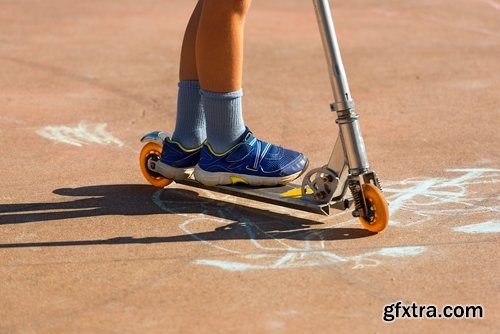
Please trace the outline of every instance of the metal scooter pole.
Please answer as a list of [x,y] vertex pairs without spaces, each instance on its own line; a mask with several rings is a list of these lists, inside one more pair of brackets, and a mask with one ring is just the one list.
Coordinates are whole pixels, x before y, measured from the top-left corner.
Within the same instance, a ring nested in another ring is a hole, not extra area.
[[331,104],[331,110],[337,112],[337,119],[336,121],[339,126],[339,135],[342,145],[336,145],[328,166],[339,174],[342,169],[343,161],[338,161],[340,153],[338,150],[342,148],[349,167],[349,174],[354,175],[361,175],[369,170],[369,166],[364,143],[361,134],[358,120],[358,116],[355,112],[355,106],[351,96],[337,40],[329,2],[328,0],[313,0],[315,10],[326,57],[328,65],[329,73],[334,99],[334,103]]

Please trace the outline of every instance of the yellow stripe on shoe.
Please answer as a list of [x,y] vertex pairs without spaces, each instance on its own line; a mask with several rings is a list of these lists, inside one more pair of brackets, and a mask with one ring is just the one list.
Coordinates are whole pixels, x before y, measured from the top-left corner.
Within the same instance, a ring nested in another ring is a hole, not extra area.
[[235,184],[242,183],[248,185],[249,185],[249,182],[243,178],[242,177],[232,176],[230,177],[231,183],[231,184]]

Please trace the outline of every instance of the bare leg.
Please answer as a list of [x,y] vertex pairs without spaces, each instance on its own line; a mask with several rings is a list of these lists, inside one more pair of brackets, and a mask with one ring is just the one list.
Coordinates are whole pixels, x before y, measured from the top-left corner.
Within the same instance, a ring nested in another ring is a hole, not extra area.
[[197,69],[195,47],[196,49],[196,38],[198,30],[198,27],[204,1],[205,0],[199,0],[192,14],[184,34],[183,42],[182,46],[181,55],[179,77],[180,80],[198,80],[198,74]]
[[[178,110],[178,126],[174,134],[180,133],[181,143],[195,138],[197,144],[205,133],[206,141],[201,149],[195,148],[188,150],[177,148],[169,169],[175,171],[174,180],[179,170],[184,177],[195,164],[194,173],[196,179],[205,185],[227,184],[242,182],[252,185],[271,185],[284,184],[298,177],[307,165],[307,158],[302,154],[258,140],[246,128],[242,113],[242,103],[243,31],[245,18],[252,0],[199,0],[186,30],[182,49],[180,73],[180,87],[183,93],[178,96],[190,96],[183,105],[189,107]],[[168,153],[162,160],[169,166]],[[201,95],[201,100],[193,104]],[[188,166],[182,166],[186,160]]]
[[197,33],[195,51],[198,77],[202,88],[207,91],[214,92],[232,92],[241,89],[242,83],[243,48],[243,37],[244,21],[250,5],[251,0],[204,0]]
[[[179,76],[179,87],[177,101],[177,113],[175,129],[172,138],[175,142],[179,143],[185,148],[194,148],[200,146],[202,142],[206,139],[206,127],[205,118],[201,104],[200,89],[197,70],[195,53],[196,39],[198,24],[201,15],[203,4],[203,0],[199,0],[192,14],[186,29],[182,46]],[[165,157],[166,161],[169,158]]]

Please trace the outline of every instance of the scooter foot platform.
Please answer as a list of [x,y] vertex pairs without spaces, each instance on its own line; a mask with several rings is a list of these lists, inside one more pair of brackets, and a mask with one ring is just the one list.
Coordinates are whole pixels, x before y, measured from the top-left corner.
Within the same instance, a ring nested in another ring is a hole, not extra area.
[[283,186],[271,187],[253,187],[245,185],[211,186],[206,186],[192,179],[177,182],[188,186],[226,194],[234,196],[286,207],[293,209],[325,215],[329,215],[331,207],[343,210],[347,209],[352,203],[348,200],[334,204],[324,203],[320,203],[307,196],[301,196],[301,185],[295,184],[288,184]]

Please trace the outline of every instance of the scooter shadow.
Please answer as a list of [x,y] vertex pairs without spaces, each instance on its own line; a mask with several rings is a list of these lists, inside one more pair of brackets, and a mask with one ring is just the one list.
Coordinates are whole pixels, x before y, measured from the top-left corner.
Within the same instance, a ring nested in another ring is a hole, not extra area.
[[336,228],[330,225],[323,228],[314,228],[325,224],[314,220],[281,213],[200,196],[196,191],[180,188],[167,188],[160,190],[144,185],[122,184],[124,185],[103,185],[55,189],[53,193],[67,198],[80,197],[76,199],[55,202],[15,204],[0,204],[0,225],[28,223],[45,223],[51,221],[90,217],[119,215],[130,216],[165,215],[165,223],[169,224],[169,215],[199,215],[202,223],[204,217],[218,222],[217,227],[203,232],[161,237],[148,237],[144,238],[122,237],[108,239],[8,244],[0,244],[0,248],[101,245],[142,244],[223,240],[276,239],[309,240],[342,240],[368,237],[376,234],[360,228]]
[[[202,197],[195,191],[175,188],[164,188],[157,198],[161,203],[165,211],[176,214],[200,214],[233,222],[216,228],[212,231],[203,233],[197,233],[196,238],[207,240],[248,239],[250,235],[254,239],[270,239],[319,240],[341,240],[367,237],[377,234],[361,228],[336,228],[319,221],[322,216],[308,213],[306,217],[299,217],[295,215],[296,211],[290,209],[287,213],[271,211],[267,209],[215,199]],[[324,225],[326,228],[317,228]]]

